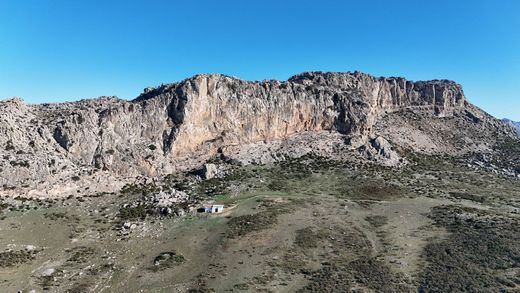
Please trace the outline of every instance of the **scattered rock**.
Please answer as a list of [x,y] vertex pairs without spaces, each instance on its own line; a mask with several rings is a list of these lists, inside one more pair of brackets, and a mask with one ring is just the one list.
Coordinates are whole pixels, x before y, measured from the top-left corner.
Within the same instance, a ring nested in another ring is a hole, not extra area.
[[161,191],[158,193],[150,195],[145,198],[146,203],[154,206],[160,208],[164,208],[171,207],[179,203],[186,202],[190,197],[184,192],[173,189],[172,188],[169,192]]
[[372,160],[381,162],[383,165],[392,166],[397,166],[403,163],[403,160],[395,150],[394,152],[392,145],[384,138],[378,135],[377,137],[370,139],[368,143],[359,148],[360,152],[368,158]]
[[204,167],[203,172],[204,170],[204,175],[205,179],[211,179],[215,177],[217,173],[217,166],[214,164],[207,163],[209,164],[205,164]]
[[41,274],[41,276],[48,277],[48,276],[52,276],[55,272],[56,270],[53,268],[48,268],[44,270],[43,270]]
[[36,250],[36,246],[32,245],[26,245],[25,248],[27,251],[32,251]]

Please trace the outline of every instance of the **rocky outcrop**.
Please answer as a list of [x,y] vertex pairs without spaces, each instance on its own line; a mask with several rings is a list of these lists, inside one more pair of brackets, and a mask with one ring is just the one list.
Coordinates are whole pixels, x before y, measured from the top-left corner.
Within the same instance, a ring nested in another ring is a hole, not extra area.
[[202,74],[189,81],[189,88],[184,83],[157,96],[169,96],[173,91],[182,93],[173,100],[187,99],[183,104],[183,113],[173,117],[182,116],[183,123],[175,128],[174,140],[166,141],[167,150],[173,156],[183,156],[202,148],[210,150],[223,145],[265,142],[287,137],[303,132],[334,131],[357,138],[362,142],[367,138],[378,116],[385,112],[394,111],[407,107],[417,107],[441,116],[450,115],[454,110],[462,108],[465,102],[461,87],[449,81],[436,81],[429,83],[410,83],[402,79],[378,79],[362,73],[344,74],[324,73],[307,73],[293,77],[287,82],[272,81],[260,82],[247,82],[220,75],[207,76]]
[[[3,160],[0,172],[0,183],[6,191],[13,187],[26,186],[36,195],[62,194],[70,191],[68,185],[75,181],[84,181],[92,191],[116,188],[122,179],[141,175],[152,176],[200,166],[209,158],[219,153],[231,157],[235,156],[243,162],[255,161],[244,156],[258,155],[260,162],[267,162],[273,155],[271,145],[290,155],[311,151],[310,146],[338,155],[338,150],[345,146],[354,150],[366,145],[369,154],[395,162],[399,161],[385,140],[374,135],[374,126],[381,117],[391,113],[407,110],[419,111],[436,118],[464,115],[478,121],[491,119],[466,101],[461,86],[451,81],[441,80],[412,82],[401,78],[378,78],[362,73],[332,73],[308,72],[291,77],[288,81],[271,81],[252,82],[218,74],[198,75],[180,82],[147,89],[133,101],[120,100],[114,97],[105,97],[71,103],[27,105],[19,98],[0,102],[0,143]],[[290,141],[298,141],[302,137],[312,137],[307,146],[300,143],[289,150]],[[331,140],[323,142],[315,141],[323,133],[330,133]],[[259,155],[258,149],[266,150]]]
[[215,178],[218,172],[217,166],[215,164],[207,163],[209,164],[204,164],[203,168],[203,172],[204,178],[208,180],[209,179]]
[[368,158],[385,165],[393,166],[397,165],[403,161],[403,160],[397,153],[392,146],[386,139],[381,136],[378,136],[370,139],[369,143],[359,148],[360,151]]

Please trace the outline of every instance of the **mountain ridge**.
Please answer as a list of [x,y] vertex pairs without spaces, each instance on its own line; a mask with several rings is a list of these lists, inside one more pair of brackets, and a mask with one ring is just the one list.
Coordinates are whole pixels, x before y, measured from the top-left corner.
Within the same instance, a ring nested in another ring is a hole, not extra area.
[[[0,124],[3,163],[1,184],[7,189],[26,184],[33,194],[64,194],[75,189],[77,184],[71,184],[70,178],[91,178],[85,184],[97,183],[95,190],[112,190],[106,181],[120,182],[122,178],[168,174],[177,170],[195,168],[214,156],[237,160],[243,163],[266,163],[312,152],[341,159],[352,157],[351,151],[392,166],[403,163],[402,158],[393,150],[390,142],[373,129],[382,118],[393,113],[410,111],[425,114],[424,119],[437,119],[451,118],[467,121],[470,128],[477,124],[487,130],[485,141],[492,141],[492,133],[497,132],[507,137],[513,136],[511,129],[467,101],[461,86],[453,81],[441,80],[411,82],[403,78],[375,77],[361,72],[345,73],[305,72],[294,76],[285,81],[246,81],[220,74],[199,74],[179,82],[147,89],[134,100],[128,101],[113,97],[103,97],[75,102],[27,105],[19,98],[1,102],[0,109],[3,118]],[[467,149],[459,152],[485,149],[484,143],[469,141]],[[455,147],[444,147],[442,142],[436,142],[438,152],[457,151]],[[391,131],[384,135],[397,141],[403,141]],[[14,172],[18,176],[4,176]],[[42,182],[34,184],[38,177]],[[416,149],[428,152],[427,148]],[[417,146],[407,144],[413,149]]]

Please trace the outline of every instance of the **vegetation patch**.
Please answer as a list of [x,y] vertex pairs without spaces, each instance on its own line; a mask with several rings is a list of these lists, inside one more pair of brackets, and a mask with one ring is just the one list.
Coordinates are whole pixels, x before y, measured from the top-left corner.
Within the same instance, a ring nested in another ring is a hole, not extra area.
[[308,282],[306,286],[297,291],[300,293],[313,292],[334,292],[340,288],[346,292],[352,287],[352,278],[348,271],[345,271],[344,268],[334,266],[334,265],[327,264],[318,270],[313,272],[308,277]]
[[470,193],[462,192],[449,192],[450,196],[455,197],[453,198],[460,199],[474,201],[476,202],[483,203],[485,202],[485,197],[480,195]]
[[6,210],[11,207],[10,206],[9,204],[4,202],[0,202],[0,214],[5,210]]
[[120,191],[121,195],[144,195],[152,193],[157,192],[159,191],[159,187],[156,185],[152,183],[145,184],[141,184],[129,183],[122,187]]
[[499,142],[495,147],[498,151],[498,153],[494,159],[493,157],[492,163],[498,166],[505,168],[510,168],[514,170],[518,173],[520,173],[520,141],[508,138]]
[[277,222],[277,217],[281,214],[290,212],[299,203],[296,199],[288,203],[277,203],[267,200],[263,200],[261,205],[266,206],[266,210],[254,214],[238,216],[231,218],[227,224],[228,229],[226,234],[227,238],[236,238],[241,237],[252,232],[264,230],[274,226]]
[[136,220],[145,220],[148,213],[148,208],[145,204],[140,204],[135,206],[131,205],[124,206],[119,209],[118,217],[123,221]]
[[420,291],[425,292],[473,292],[478,287],[480,292],[505,292],[520,285],[520,241],[520,220],[507,218],[475,209],[455,206],[442,206],[433,208],[430,216],[437,226],[445,227],[451,234],[444,240],[427,244],[423,253],[423,258],[429,263],[420,276]]
[[232,218],[228,223],[227,238],[234,238],[241,237],[249,233],[262,230],[267,229],[274,225],[277,221],[277,214],[270,211],[263,211],[258,213],[249,215],[244,215]]
[[84,282],[80,282],[73,284],[73,285],[68,291],[67,289],[67,293],[78,293],[89,292],[91,287],[91,284],[87,283],[83,281]]
[[44,214],[44,217],[51,220],[55,221],[60,220],[69,220],[76,223],[80,221],[79,217],[75,215],[71,215],[66,212],[49,212]]
[[5,146],[5,150],[8,151],[14,151],[15,149],[14,145],[12,140],[11,139],[7,141]]
[[354,273],[352,274],[357,284],[360,284],[367,288],[373,289],[376,292],[410,292],[410,288],[406,284],[404,277],[400,274],[393,272],[388,265],[372,257],[362,257],[352,262],[348,266]]
[[387,224],[388,222],[388,218],[385,216],[375,215],[373,216],[369,216],[365,217],[365,220],[372,226],[376,228],[379,228]]
[[60,286],[61,279],[63,278],[64,274],[64,272],[60,269],[56,269],[51,273],[39,276],[37,280],[37,282],[42,288],[45,291],[51,290],[52,287],[56,287]]
[[402,187],[392,184],[387,183],[383,180],[363,179],[356,178],[356,180],[341,182],[337,188],[337,196],[340,198],[347,198],[353,200],[363,200],[378,201],[393,200],[402,195],[404,191]]
[[30,167],[30,163],[26,160],[22,160],[16,161],[12,160],[14,161],[10,161],[10,165],[14,167],[17,167],[18,166],[27,168]]
[[277,179],[273,179],[266,187],[273,191],[285,191],[288,189],[287,182],[286,180]]
[[8,250],[9,251],[0,252],[0,268],[4,268],[13,267],[22,264],[26,263],[34,259],[37,252],[37,251],[22,250],[18,251]]
[[96,252],[94,248],[90,247],[83,246],[79,246],[73,248],[69,250],[70,256],[67,260],[67,262],[72,263],[84,263],[88,261],[95,253]]
[[186,260],[183,255],[178,254],[175,252],[163,252],[154,258],[152,270],[155,271],[159,271],[175,267],[185,262]]
[[240,284],[236,284],[232,287],[238,290],[248,290],[250,288],[249,284],[245,283],[238,283]]
[[297,230],[295,239],[294,243],[297,247],[305,249],[316,248],[318,245],[319,236],[309,227],[306,228]]
[[332,251],[323,251],[322,257],[321,268],[313,271],[301,270],[305,275],[309,282],[298,292],[335,292],[339,287],[344,292],[349,292],[352,290],[359,290],[364,293],[366,288],[368,292],[411,292],[410,287],[402,274],[394,272],[386,263],[370,256],[373,251],[373,248],[363,232],[357,229],[341,227],[334,227],[318,233],[319,238],[329,243],[329,247],[333,247]]

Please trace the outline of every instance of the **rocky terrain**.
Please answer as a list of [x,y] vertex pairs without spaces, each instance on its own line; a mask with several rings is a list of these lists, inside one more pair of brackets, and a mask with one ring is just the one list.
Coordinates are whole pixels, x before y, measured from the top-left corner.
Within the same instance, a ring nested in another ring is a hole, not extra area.
[[[333,73],[311,72],[297,75],[286,81],[244,81],[224,75],[198,75],[177,83],[147,89],[131,102],[110,96],[70,103],[29,105],[18,97],[0,102],[0,284],[1,292],[520,292],[520,142],[514,127],[485,113],[467,100],[460,85],[446,80],[410,82],[402,78],[378,78],[362,73]],[[223,213],[207,214],[204,207],[213,204],[225,205]]]
[[[128,101],[107,97],[70,103],[54,104],[28,105],[17,97],[0,103],[0,148],[1,159],[0,180],[2,194],[35,197],[60,197],[82,193],[113,192],[138,176],[154,177],[197,168],[210,158],[221,157],[245,163],[267,163],[290,157],[298,157],[310,152],[339,159],[350,159],[352,149],[361,155],[388,165],[398,165],[404,162],[392,148],[391,141],[401,146],[428,153],[468,153],[474,151],[490,151],[499,137],[513,137],[513,130],[469,103],[466,99],[461,86],[451,81],[442,80],[411,82],[403,78],[378,78],[362,73],[332,73],[310,72],[297,75],[286,81],[249,82],[222,75],[198,75],[180,82],[147,89],[136,100]],[[396,113],[417,113],[416,120],[404,121]],[[401,120],[381,123],[388,115]],[[461,137],[462,141],[450,140],[450,136]],[[458,128],[460,123],[465,123],[463,129]]]

